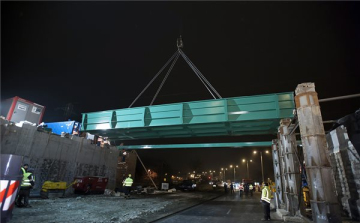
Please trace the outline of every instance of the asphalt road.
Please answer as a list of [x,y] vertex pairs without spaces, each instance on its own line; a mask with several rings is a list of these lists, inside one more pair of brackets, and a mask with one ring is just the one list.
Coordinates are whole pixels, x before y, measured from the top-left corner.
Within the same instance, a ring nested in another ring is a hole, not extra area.
[[[211,201],[202,204],[168,217],[156,222],[167,223],[187,223],[194,222],[199,223],[206,222],[217,223],[217,222],[221,223],[226,222],[226,223],[253,222],[264,222],[260,220],[263,216],[263,210],[262,206],[260,202],[260,193],[256,192],[253,197],[248,196],[244,196],[240,197],[238,193],[232,194],[228,194]],[[276,221],[276,215],[273,211],[271,214],[272,222]]]

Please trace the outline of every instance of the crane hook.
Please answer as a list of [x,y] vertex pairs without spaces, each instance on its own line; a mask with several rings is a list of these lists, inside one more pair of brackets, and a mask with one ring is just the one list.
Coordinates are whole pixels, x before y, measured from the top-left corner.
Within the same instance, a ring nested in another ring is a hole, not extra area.
[[177,45],[178,49],[183,48],[183,43],[181,35],[180,36],[177,40]]

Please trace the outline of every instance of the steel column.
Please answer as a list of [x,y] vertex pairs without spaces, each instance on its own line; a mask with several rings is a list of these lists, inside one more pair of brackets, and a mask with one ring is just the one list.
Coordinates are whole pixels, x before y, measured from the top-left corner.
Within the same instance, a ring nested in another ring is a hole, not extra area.
[[283,208],[284,204],[283,194],[282,179],[281,167],[279,153],[278,144],[278,140],[276,139],[272,141],[273,145],[272,143],[273,162],[274,168],[275,181],[276,189],[275,197],[276,207],[277,209],[282,208]]
[[311,204],[313,215],[313,221],[316,223],[335,222],[337,223],[342,222],[341,217],[340,208],[337,199],[333,173],[330,163],[329,157],[319,102],[314,83],[304,83],[298,85],[295,91],[296,96],[295,100],[303,148],[308,181],[310,188]]
[[284,189],[284,193],[287,199],[288,203],[288,210],[291,215],[295,215],[299,208],[299,197],[298,199],[300,180],[300,166],[298,158],[296,152],[296,139],[295,134],[290,134],[295,126],[290,124],[292,120],[288,119],[282,119],[280,122],[279,132],[280,134],[280,140],[282,141],[283,149],[282,157],[285,164],[284,173],[286,181],[286,186]]
[[285,210],[289,212],[290,210],[290,206],[288,197],[285,195],[286,189],[286,188],[290,187],[287,185],[289,184],[288,181],[287,176],[285,173],[287,172],[286,167],[287,166],[285,156],[285,148],[283,144],[282,137],[279,128],[278,135],[278,141],[279,157],[280,167],[282,183],[283,195],[283,202]]

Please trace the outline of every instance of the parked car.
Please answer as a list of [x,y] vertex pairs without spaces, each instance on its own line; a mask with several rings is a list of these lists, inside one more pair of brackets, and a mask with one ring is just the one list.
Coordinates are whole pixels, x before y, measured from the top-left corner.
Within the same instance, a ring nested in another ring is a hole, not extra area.
[[186,190],[190,191],[191,190],[195,190],[196,186],[196,183],[192,180],[185,180],[178,185],[178,189],[181,190],[185,191]]

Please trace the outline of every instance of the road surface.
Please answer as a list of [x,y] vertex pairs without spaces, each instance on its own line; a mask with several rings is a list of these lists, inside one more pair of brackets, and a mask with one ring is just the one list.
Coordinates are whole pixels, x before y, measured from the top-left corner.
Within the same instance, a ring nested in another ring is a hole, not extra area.
[[[222,222],[231,223],[238,223],[242,222],[246,223],[253,222],[262,222],[261,219],[263,216],[263,210],[262,206],[260,202],[260,193],[256,192],[253,197],[248,196],[244,196],[240,197],[238,193],[225,195],[213,200],[194,207],[163,219],[155,222],[160,223],[190,223],[194,222],[199,223],[209,223],[207,222],[216,223],[224,223]],[[273,222],[278,220],[275,220],[277,216],[274,212],[271,212],[272,223]]]

